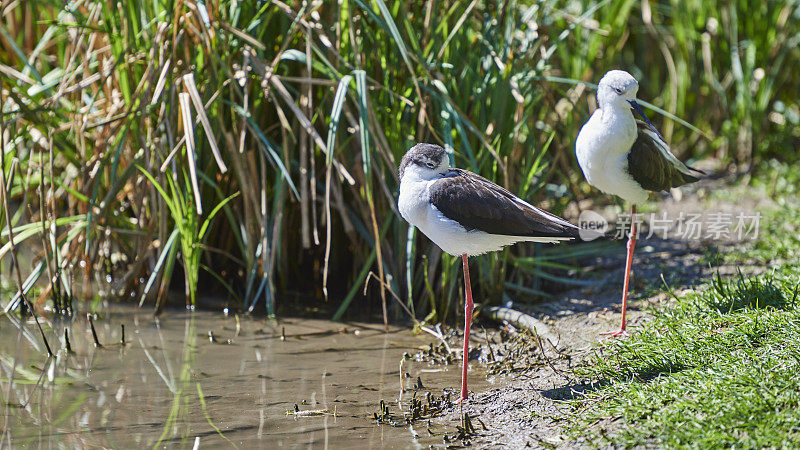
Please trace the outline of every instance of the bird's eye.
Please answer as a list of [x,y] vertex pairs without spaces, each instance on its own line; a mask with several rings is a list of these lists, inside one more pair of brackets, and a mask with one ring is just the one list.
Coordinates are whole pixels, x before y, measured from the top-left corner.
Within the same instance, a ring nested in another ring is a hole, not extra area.
[[623,92],[624,91],[620,88],[614,88],[614,91],[618,94],[622,94]]
[[423,157],[416,160],[416,163],[422,166],[424,166],[433,169],[437,167],[438,165],[436,161],[431,159],[427,157]]

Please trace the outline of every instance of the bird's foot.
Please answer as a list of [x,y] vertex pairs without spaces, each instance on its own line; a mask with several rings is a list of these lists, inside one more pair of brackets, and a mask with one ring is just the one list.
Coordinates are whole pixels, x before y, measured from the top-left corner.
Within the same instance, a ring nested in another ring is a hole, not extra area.
[[466,402],[468,399],[468,397],[461,397],[453,403],[457,405],[466,403]]
[[618,338],[625,338],[630,336],[630,334],[624,329],[619,329],[619,330],[607,332],[600,333],[601,335],[606,336],[605,339]]

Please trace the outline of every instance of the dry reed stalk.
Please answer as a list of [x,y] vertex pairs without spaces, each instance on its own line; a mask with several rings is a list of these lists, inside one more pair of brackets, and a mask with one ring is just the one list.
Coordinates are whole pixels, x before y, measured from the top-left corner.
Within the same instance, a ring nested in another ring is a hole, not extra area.
[[[300,185],[301,241],[303,248],[307,249],[311,247],[310,235],[309,212],[309,202],[308,155],[309,151],[308,144],[308,135],[302,132],[299,143],[300,149]],[[312,75],[311,42],[310,29],[304,28],[306,56],[306,65],[304,75],[310,78]],[[300,98],[301,106],[305,106],[307,116],[313,114],[313,106],[312,85],[308,82],[305,86],[305,94]]]
[[202,215],[202,202],[197,176],[195,149],[191,115],[190,97],[188,93],[182,92],[179,95],[179,99],[183,122],[184,133],[187,153],[187,164],[189,169],[191,186],[194,194],[195,204],[195,208],[198,215]]
[[205,111],[205,107],[200,96],[195,83],[193,74],[190,73],[183,76],[184,86],[188,92],[207,137],[214,157],[221,173],[226,173],[228,169],[223,160],[217,145],[216,139]]

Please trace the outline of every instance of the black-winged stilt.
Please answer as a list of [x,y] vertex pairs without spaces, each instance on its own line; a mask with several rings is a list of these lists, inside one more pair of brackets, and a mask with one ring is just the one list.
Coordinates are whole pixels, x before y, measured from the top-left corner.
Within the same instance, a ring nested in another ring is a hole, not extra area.
[[[668,144],[648,119],[636,101],[638,83],[634,77],[622,70],[611,70],[605,74],[599,83],[597,92],[598,108],[582,128],[576,140],[576,153],[579,164],[588,182],[603,192],[616,195],[631,203],[631,229],[627,245],[627,253],[622,300],[622,321],[619,331],[607,333],[614,337],[626,334],[626,315],[629,280],[633,252],[636,241],[636,205],[647,200],[649,191],[666,191],[674,187],[697,181],[703,173],[680,162],[671,152]],[[634,118],[631,109],[635,110],[645,121],[639,121]]]
[[454,256],[461,255],[464,275],[465,295],[464,353],[462,371],[461,402],[467,398],[467,363],[469,351],[469,338],[473,307],[468,261],[468,257],[498,250],[508,245],[523,241],[553,243],[579,237],[578,228],[570,223],[531,205],[500,186],[472,172],[450,167],[448,157],[444,149],[437,145],[421,143],[411,148],[403,157],[399,168],[400,188],[398,207],[403,218],[421,231],[444,251]]

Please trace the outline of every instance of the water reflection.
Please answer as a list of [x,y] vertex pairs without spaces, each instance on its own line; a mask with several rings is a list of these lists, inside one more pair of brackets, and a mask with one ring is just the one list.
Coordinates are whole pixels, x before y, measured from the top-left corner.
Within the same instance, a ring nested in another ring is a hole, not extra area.
[[[430,335],[414,336],[405,329],[394,329],[385,334],[382,326],[293,319],[278,323],[230,317],[208,312],[167,312],[158,319],[138,310],[118,310],[94,321],[101,346],[96,348],[87,318],[54,324],[48,335],[52,346],[59,348],[55,358],[47,358],[30,324],[6,315],[0,328],[0,393],[3,403],[1,447],[29,445],[83,447],[131,447],[215,445],[240,446],[320,446],[356,445],[360,448],[403,447],[443,443],[440,436],[414,438],[413,428],[381,426],[370,420],[382,399],[397,409],[402,354],[429,345]],[[407,389],[420,376],[428,390],[441,392],[441,387],[458,385],[459,373],[457,365],[444,369],[406,360],[401,371],[408,372]],[[65,335],[69,338],[73,353],[65,351]],[[124,331],[126,343],[120,343]]]

